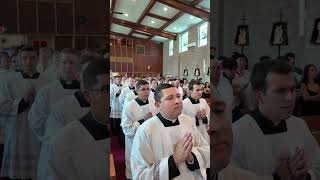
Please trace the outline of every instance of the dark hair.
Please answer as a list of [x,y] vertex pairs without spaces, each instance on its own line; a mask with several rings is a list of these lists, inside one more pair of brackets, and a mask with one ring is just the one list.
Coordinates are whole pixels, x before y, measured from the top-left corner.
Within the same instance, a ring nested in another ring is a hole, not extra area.
[[199,80],[196,80],[192,81],[189,83],[189,87],[188,85],[189,90],[193,90],[193,86],[196,85],[202,85],[202,84]]
[[34,48],[31,46],[27,46],[26,45],[22,46],[19,50],[19,53],[24,52],[36,52],[38,55],[38,51]]
[[254,65],[250,79],[252,86],[253,90],[260,90],[264,92],[267,88],[267,86],[266,79],[269,73],[286,74],[288,74],[292,72],[292,68],[285,62],[277,59],[278,60],[273,60],[263,61],[258,63]]
[[147,81],[143,80],[138,80],[136,83],[136,90],[139,91],[140,87],[144,85],[149,85],[149,83]]
[[269,56],[261,56],[259,59],[260,62],[267,60],[271,60],[271,57]]
[[222,61],[222,66],[224,69],[228,69],[233,70],[237,69],[237,62],[232,58],[228,58]]
[[162,97],[163,97],[163,93],[162,91],[163,89],[167,89],[169,88],[176,87],[170,84],[159,84],[155,90],[154,98],[156,102],[160,102]]
[[285,55],[287,59],[290,58],[295,58],[295,54],[293,52],[289,52]]
[[82,72],[81,77],[84,84],[84,88],[87,89],[91,89],[96,85],[98,81],[97,76],[108,73],[108,69],[110,68],[110,65],[106,60],[102,59],[98,58],[100,59],[93,59],[85,65],[85,66]]
[[[309,82],[309,77],[308,73],[310,68],[313,67],[318,68],[313,64],[309,64],[305,66],[302,77],[301,78],[301,83],[303,83],[307,85]],[[315,82],[319,84],[318,80],[319,79],[315,78]]]

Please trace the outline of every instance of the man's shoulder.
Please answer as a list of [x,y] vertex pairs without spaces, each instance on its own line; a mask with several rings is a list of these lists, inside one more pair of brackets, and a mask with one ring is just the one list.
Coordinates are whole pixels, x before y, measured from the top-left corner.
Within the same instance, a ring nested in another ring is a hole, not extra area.
[[76,148],[78,147],[73,146],[82,140],[83,140],[83,138],[78,136],[85,133],[86,132],[82,130],[84,129],[81,125],[80,121],[75,121],[71,122],[67,125],[56,132],[56,136],[53,137],[51,143],[53,146],[58,147],[62,150],[63,149],[67,150],[69,149]]

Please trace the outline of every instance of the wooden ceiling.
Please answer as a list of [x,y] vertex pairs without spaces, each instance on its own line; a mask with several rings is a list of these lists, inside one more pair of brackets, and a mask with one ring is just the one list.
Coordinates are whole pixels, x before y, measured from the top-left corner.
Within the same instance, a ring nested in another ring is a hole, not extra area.
[[[168,30],[168,27],[176,22],[180,18],[185,15],[187,15],[191,17],[182,23],[185,24],[199,23],[199,21],[209,21],[210,11],[209,13],[208,4],[210,0],[189,0],[185,1],[169,0],[144,0],[144,2],[140,1],[141,5],[136,6],[143,6],[143,11],[137,12],[135,15],[134,7],[124,3],[136,3],[140,0],[110,0],[111,20],[111,28],[114,23],[115,27],[123,27],[120,32],[116,32],[115,28],[110,30],[110,34],[115,36],[124,35],[124,37],[131,37],[135,38],[139,35],[145,38],[143,39],[155,40],[159,39],[166,40],[176,40],[178,31],[176,25],[174,25],[175,32]],[[162,8],[164,7],[167,9],[162,13],[157,10],[156,14],[154,8]],[[201,3],[206,3],[207,8],[203,7],[199,5]],[[121,15],[111,12],[122,12],[124,15]],[[171,16],[165,13],[165,11],[169,13],[168,8],[172,14]],[[148,24],[146,23],[152,20],[152,24]],[[125,7],[127,6],[129,8],[120,8],[119,6]],[[181,30],[185,31],[185,28],[178,28]],[[127,13],[129,10],[131,14]],[[116,4],[119,3],[120,5]]]

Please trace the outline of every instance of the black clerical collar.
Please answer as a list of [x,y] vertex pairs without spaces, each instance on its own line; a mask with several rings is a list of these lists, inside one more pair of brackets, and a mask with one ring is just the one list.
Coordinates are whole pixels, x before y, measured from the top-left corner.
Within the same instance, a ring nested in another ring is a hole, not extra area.
[[136,95],[138,95],[138,94],[135,90],[132,92]]
[[76,80],[71,81],[71,83],[66,83],[68,82],[62,79],[60,79],[60,81],[64,89],[80,89],[80,82]]
[[36,72],[38,73],[35,73],[31,76],[27,74],[22,71],[20,71],[23,77],[23,78],[32,79],[38,79],[40,75],[40,73]]
[[162,113],[158,113],[156,116],[158,117],[165,127],[169,127],[179,125],[180,124],[178,118],[177,118],[175,122],[172,122],[172,120],[169,120],[165,118],[160,114]]
[[90,104],[88,103],[84,97],[82,92],[80,91],[76,91],[74,94],[81,107],[90,107]]
[[192,104],[199,104],[200,102],[200,100],[196,100],[194,99],[190,96],[187,98],[189,98]]
[[142,101],[138,98],[135,99],[137,103],[141,106],[149,104],[148,100],[145,102]]
[[135,90],[135,87],[131,87],[129,86],[130,91],[131,90]]
[[109,133],[108,126],[100,123],[95,120],[91,112],[90,110],[90,112],[80,119],[80,123],[84,126],[93,137],[96,141],[101,140],[108,138],[109,138]]
[[155,90],[153,89],[150,90],[153,92],[155,92]]
[[282,133],[287,131],[287,127],[286,122],[285,120],[280,120],[280,123],[276,125],[275,124],[275,123],[270,120],[269,120],[263,115],[259,109],[258,109],[250,113],[250,114],[255,120],[260,128],[264,134],[273,134]]
[[121,84],[115,84],[119,87],[121,87],[123,85]]

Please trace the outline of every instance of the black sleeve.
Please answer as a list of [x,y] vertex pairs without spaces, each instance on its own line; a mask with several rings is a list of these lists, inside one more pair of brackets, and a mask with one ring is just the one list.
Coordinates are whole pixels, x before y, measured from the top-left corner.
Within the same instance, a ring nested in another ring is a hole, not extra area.
[[174,161],[173,156],[170,156],[168,160],[169,174],[169,180],[170,180],[180,175],[180,172],[177,166],[176,166]]
[[144,121],[144,119],[140,119],[142,120],[138,120],[138,121],[140,124],[141,125]]
[[23,98],[19,103],[18,110],[18,114],[19,114],[25,111],[29,106],[29,105]]
[[272,176],[273,176],[273,180],[281,180],[280,175],[279,177],[278,173],[273,173]]
[[196,116],[196,126],[199,126],[200,125],[199,120]]
[[193,164],[188,164],[186,161],[186,164],[189,170],[194,171],[198,169],[200,169],[200,167],[197,159],[195,155],[193,155],[195,154],[191,152],[194,160]]
[[311,180],[311,175],[308,173],[307,172],[306,179],[307,180]]
[[208,124],[208,118],[206,117],[202,119],[204,124]]

